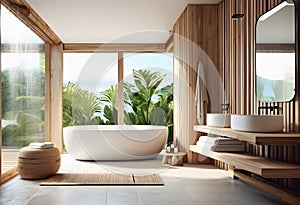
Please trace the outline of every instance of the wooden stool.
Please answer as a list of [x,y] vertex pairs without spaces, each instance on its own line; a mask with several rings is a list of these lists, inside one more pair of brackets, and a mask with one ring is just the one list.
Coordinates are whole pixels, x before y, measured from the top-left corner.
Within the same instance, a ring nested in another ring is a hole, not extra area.
[[183,164],[183,157],[187,154],[183,152],[174,153],[172,152],[165,152],[164,155],[162,162],[162,164],[168,164],[168,158],[172,157],[171,158],[171,164],[169,165],[176,166],[182,166]]
[[36,148],[25,147],[20,150],[20,151],[18,159],[18,170],[21,177],[21,178],[26,179],[39,179],[46,178],[55,174],[59,170],[61,161],[60,158],[60,153],[58,149],[59,148],[53,147],[55,148],[44,148],[46,149]]

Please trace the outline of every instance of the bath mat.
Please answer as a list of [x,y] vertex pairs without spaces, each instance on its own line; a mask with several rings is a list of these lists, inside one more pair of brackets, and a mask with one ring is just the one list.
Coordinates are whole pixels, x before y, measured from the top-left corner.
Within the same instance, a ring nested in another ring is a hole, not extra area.
[[153,175],[133,175],[134,183],[137,185],[164,185],[164,183],[160,176],[156,174],[151,174]]
[[88,186],[99,185],[106,186],[104,185],[111,186],[109,185],[117,186],[134,185],[132,186],[139,185],[165,185],[159,175],[155,174],[149,175],[133,175],[111,174],[77,174],[71,173],[69,174],[57,174],[43,181],[40,185],[43,186]]

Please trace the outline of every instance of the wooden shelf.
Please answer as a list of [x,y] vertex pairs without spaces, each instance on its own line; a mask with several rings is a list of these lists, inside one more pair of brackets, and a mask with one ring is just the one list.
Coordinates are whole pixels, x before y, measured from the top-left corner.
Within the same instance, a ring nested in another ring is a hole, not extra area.
[[214,152],[196,145],[190,145],[190,150],[197,153],[204,155],[213,159],[221,161],[233,166],[238,169],[246,170],[266,178],[300,178],[300,165],[293,164],[282,162],[270,160],[263,157],[250,155],[245,153],[236,153],[218,152]]
[[244,132],[232,130],[231,128],[222,128],[205,126],[195,125],[193,130],[200,132],[207,133],[229,137],[234,138],[239,140],[261,145],[300,145],[300,133],[289,133],[285,132],[279,133],[258,133]]

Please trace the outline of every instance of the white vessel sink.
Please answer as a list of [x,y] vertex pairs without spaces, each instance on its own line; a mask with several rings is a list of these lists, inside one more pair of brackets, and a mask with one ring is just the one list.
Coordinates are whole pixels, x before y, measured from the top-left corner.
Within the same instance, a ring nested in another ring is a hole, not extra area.
[[218,113],[207,113],[207,126],[218,127],[230,127],[230,116],[231,116],[230,114]]
[[283,128],[283,115],[231,115],[231,128],[234,130],[240,131],[255,132],[282,132]]

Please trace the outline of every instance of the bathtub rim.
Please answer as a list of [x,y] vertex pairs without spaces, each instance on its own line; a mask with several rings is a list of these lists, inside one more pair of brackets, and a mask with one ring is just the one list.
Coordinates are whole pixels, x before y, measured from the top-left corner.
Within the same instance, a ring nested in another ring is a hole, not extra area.
[[168,126],[154,125],[75,125],[73,126],[68,126],[63,128],[63,129],[70,130],[97,130],[114,131],[118,130],[131,131],[138,131],[157,130],[161,130],[168,129]]

